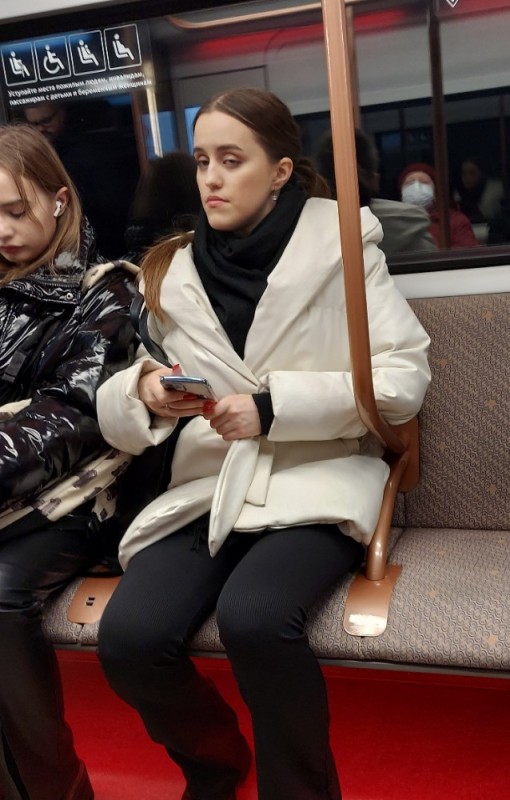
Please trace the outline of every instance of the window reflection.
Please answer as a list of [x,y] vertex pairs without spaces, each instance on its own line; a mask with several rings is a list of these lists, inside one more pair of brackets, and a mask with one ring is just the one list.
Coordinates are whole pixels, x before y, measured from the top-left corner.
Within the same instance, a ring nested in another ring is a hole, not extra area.
[[[510,10],[494,3],[483,4],[472,2],[441,14],[440,26],[443,58],[444,109],[449,191],[448,201],[449,213],[462,214],[468,219],[478,244],[498,244],[510,242],[508,219],[508,184],[509,102],[506,37],[501,27],[510,22]],[[389,94],[395,98],[394,102],[361,105],[363,126],[374,135],[381,157],[381,193],[396,200],[399,195],[399,176],[404,168],[416,161],[434,167],[433,104],[430,89],[426,93],[424,73],[427,68],[423,47],[427,42],[427,26],[415,3],[415,9],[407,24],[386,34],[387,44],[392,46],[389,74],[382,60],[379,75],[380,91],[389,77]],[[360,24],[356,44],[361,86],[360,99],[375,97],[374,82],[370,82],[371,53],[364,39],[364,26],[360,23],[366,12],[359,11]],[[401,59],[404,86],[408,95],[405,99],[398,98],[398,81],[392,82],[393,66],[396,59]],[[404,43],[411,41],[416,46],[419,37],[420,47],[404,49]],[[411,80],[406,71],[412,50]]]
[[[156,154],[190,150],[190,122],[197,107],[211,94],[224,88],[247,85],[271,89],[285,100],[302,128],[305,154],[318,164],[330,124],[321,6],[295,0],[296,11],[257,21],[208,28],[178,25],[166,16],[141,21],[154,75],[151,99],[143,88],[102,97],[99,91],[92,100],[62,102],[73,125],[99,162],[105,153],[116,168],[103,195],[116,210],[128,208],[139,174]],[[438,0],[444,96],[444,129],[448,174],[448,206],[468,219],[477,246],[510,244],[509,154],[510,150],[510,91],[507,32],[510,28],[510,6],[500,0],[459,0],[453,10],[445,0]],[[402,203],[400,176],[407,167],[417,163],[436,170],[437,137],[435,132],[426,0],[376,0],[352,3],[355,59],[355,94],[360,104],[360,129],[372,139],[378,155],[376,188],[370,201],[384,216],[382,201]],[[267,11],[275,8],[269,0],[228,4],[228,17],[249,9]],[[2,87],[8,118],[23,118],[22,107],[10,105],[6,86]],[[38,123],[42,129],[50,128],[53,121],[46,112]],[[195,11],[190,17],[207,21],[207,14]],[[55,34],[65,30],[55,17]],[[441,181],[435,181],[435,195],[441,192]],[[428,250],[422,241],[415,250]],[[92,172],[86,167],[82,182]],[[126,3],[126,19],[132,4]],[[391,251],[388,233],[385,245]],[[112,203],[110,187],[117,201]]]

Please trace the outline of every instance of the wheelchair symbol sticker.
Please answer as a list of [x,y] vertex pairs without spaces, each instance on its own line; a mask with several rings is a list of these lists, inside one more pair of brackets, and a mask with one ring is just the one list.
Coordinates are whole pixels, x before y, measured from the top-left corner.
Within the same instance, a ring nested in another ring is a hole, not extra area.
[[36,82],[36,76],[34,58],[32,47],[29,42],[18,42],[20,43],[10,44],[2,48],[2,61],[6,85],[9,86]]
[[59,78],[69,77],[71,73],[69,59],[65,37],[55,37],[51,39],[36,41],[35,46],[39,75],[41,80],[51,80]]
[[65,71],[65,67],[61,60],[55,52],[51,50],[50,44],[45,46],[47,54],[44,58],[43,62],[43,66],[46,72],[52,75]]

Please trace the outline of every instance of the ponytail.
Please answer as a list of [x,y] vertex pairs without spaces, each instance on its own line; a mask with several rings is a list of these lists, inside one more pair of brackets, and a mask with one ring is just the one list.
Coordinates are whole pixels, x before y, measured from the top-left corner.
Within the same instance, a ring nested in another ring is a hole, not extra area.
[[240,88],[224,91],[210,99],[199,111],[195,119],[194,126],[202,114],[214,111],[219,111],[237,120],[250,129],[271,160],[276,163],[283,157],[289,157],[293,161],[295,177],[305,190],[308,197],[316,197],[331,198],[332,194],[327,182],[320,176],[309,159],[302,156],[301,130],[286,104],[273,93],[253,88]]
[[161,292],[161,285],[176,252],[192,242],[194,236],[193,231],[165,238],[148,250],[141,262],[142,275],[145,283],[144,293],[145,303],[148,310],[153,312],[160,320],[163,316],[160,298]]
[[[294,167],[293,175],[305,190],[308,198],[313,197],[331,198],[331,190],[326,180],[318,173],[309,159],[302,156],[301,131],[287,106],[275,95],[270,92],[249,88],[228,90],[217,95],[201,107],[195,118],[194,126],[202,114],[219,111],[239,121],[251,130],[271,161],[277,163],[283,156],[292,159]],[[162,311],[160,300],[160,293],[162,281],[177,250],[186,246],[193,240],[193,233],[183,233],[163,240],[150,249],[144,257],[141,264],[145,287],[145,300],[147,308],[161,319]]]
[[326,180],[318,173],[309,158],[300,157],[294,167],[294,174],[299,183],[303,186],[306,191],[308,198],[317,197],[331,199],[332,195],[331,190]]

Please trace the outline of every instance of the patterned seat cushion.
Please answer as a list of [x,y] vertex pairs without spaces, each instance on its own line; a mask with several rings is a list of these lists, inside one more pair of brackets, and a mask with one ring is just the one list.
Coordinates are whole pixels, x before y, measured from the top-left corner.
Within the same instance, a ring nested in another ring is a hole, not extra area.
[[429,360],[432,371],[432,380],[419,416],[420,426],[420,481],[417,488],[403,497],[395,523],[408,526],[451,529],[510,530],[510,449],[508,442],[510,415],[510,293],[461,297],[414,300],[412,306],[431,337]]
[[[510,294],[415,300],[411,304],[431,338],[430,361],[433,378],[420,415],[420,483],[414,491],[398,497],[390,546],[390,562],[404,566],[392,598],[388,627],[380,637],[353,638],[344,632],[342,622],[346,596],[353,576],[349,576],[312,610],[307,627],[312,649],[324,660],[374,661],[457,668],[510,670],[510,555],[510,453],[506,434],[510,418]],[[77,581],[45,605],[46,632],[57,644],[96,646],[98,624],[77,625],[67,622],[67,609],[76,587]],[[196,634],[190,646],[194,652],[223,654],[214,613]]]

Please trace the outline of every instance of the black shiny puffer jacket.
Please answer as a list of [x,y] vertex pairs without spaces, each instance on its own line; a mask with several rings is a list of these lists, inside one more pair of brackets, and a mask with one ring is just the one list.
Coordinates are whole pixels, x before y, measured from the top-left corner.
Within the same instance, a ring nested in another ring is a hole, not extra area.
[[11,282],[0,288],[0,405],[31,398],[31,403],[10,418],[0,420],[0,508],[14,499],[28,496],[45,486],[71,474],[77,466],[85,464],[105,450],[106,445],[97,424],[95,397],[98,386],[116,371],[126,367],[132,359],[136,345],[135,333],[129,320],[129,306],[135,291],[135,267],[122,263],[90,267],[95,254],[91,227],[84,221],[79,259],[64,253],[58,257],[54,273],[43,267],[31,275]]

